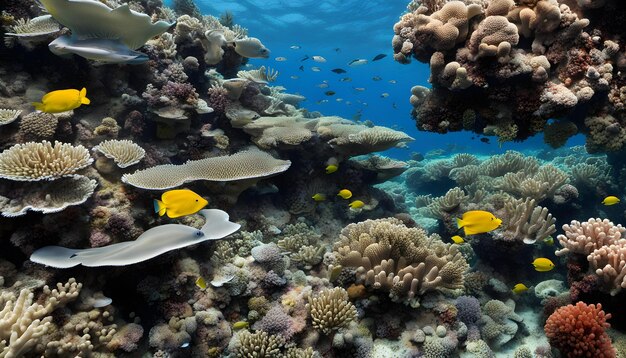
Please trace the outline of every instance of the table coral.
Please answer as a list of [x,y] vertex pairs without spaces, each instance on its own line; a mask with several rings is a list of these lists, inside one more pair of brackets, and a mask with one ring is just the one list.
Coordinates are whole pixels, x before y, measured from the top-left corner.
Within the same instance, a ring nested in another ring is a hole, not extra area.
[[547,320],[544,329],[551,345],[556,348],[564,355],[569,358],[573,357],[590,356],[605,358],[611,358],[616,357],[616,351],[611,345],[611,341],[605,330],[611,326],[606,321],[611,318],[611,314],[606,314],[602,309],[601,304],[595,305],[588,305],[583,302],[579,302],[575,305],[570,305],[560,308],[551,315]]

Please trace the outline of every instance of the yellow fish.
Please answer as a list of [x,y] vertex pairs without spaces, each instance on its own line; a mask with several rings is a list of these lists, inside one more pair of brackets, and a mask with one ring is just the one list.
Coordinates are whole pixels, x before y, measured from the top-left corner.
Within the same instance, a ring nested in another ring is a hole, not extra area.
[[331,165],[327,165],[325,169],[326,173],[327,174],[331,174],[337,171],[338,169],[338,165],[330,164]]
[[361,208],[366,204],[363,201],[359,200],[355,200],[349,204],[349,207],[353,209],[357,209]]
[[502,220],[497,218],[490,212],[478,210],[465,212],[461,219],[457,219],[458,228],[463,228],[466,236],[471,235],[489,232],[498,228],[501,224]]
[[336,194],[344,199],[348,199],[352,197],[352,192],[350,190],[346,189],[341,189],[338,194]]
[[553,246],[554,244],[554,238],[551,236],[548,237],[543,240],[545,244],[549,246]]
[[451,240],[456,244],[461,244],[465,242],[463,238],[461,236],[457,235],[453,236],[452,235]]
[[326,200],[326,195],[319,193],[317,193],[312,196],[312,197],[316,202],[320,202]]
[[528,287],[526,286],[522,283],[518,283],[513,287],[512,292],[516,294],[519,294],[528,290]]
[[615,196],[607,196],[601,203],[607,206],[614,205],[620,202],[620,199]]
[[195,281],[196,286],[203,290],[207,288],[207,284],[204,278],[200,276]]
[[48,93],[43,96],[41,102],[33,102],[35,109],[47,113],[58,113],[72,110],[79,107],[83,104],[90,104],[90,100],[86,96],[86,88],[82,88],[80,91],[75,89],[56,90]]
[[238,330],[242,329],[250,327],[249,326],[249,322],[245,321],[238,321],[233,324],[233,328],[234,330]]
[[180,189],[178,190],[171,190],[163,193],[161,200],[154,200],[154,208],[155,212],[162,216],[167,213],[168,218],[177,218],[183,216],[194,214],[203,208],[208,204],[208,201],[189,189]]
[[543,272],[551,271],[555,266],[553,262],[550,260],[546,258],[538,258],[533,261],[532,265],[534,266],[536,271]]

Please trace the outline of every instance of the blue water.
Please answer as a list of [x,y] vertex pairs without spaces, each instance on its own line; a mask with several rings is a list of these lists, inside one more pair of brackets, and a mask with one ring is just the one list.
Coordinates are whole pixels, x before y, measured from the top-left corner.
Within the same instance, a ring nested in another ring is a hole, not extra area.
[[[252,59],[249,63],[256,67],[263,65],[277,69],[280,74],[274,85],[284,86],[291,93],[298,93],[308,98],[301,105],[311,111],[319,111],[325,115],[335,115],[350,119],[370,120],[376,124],[404,131],[416,139],[407,148],[390,150],[384,154],[407,160],[412,152],[425,152],[435,149],[449,149],[480,154],[496,154],[511,149],[520,151],[550,149],[543,141],[543,137],[538,135],[521,143],[506,143],[499,145],[495,137],[490,137],[490,143],[482,143],[474,133],[468,132],[449,133],[444,135],[418,131],[410,115],[412,108],[409,103],[410,87],[417,85],[428,86],[429,66],[415,61],[405,66],[394,61],[391,40],[393,36],[393,25],[406,9],[407,0],[335,1],[298,0],[286,1],[279,0],[207,1],[202,0],[196,2],[202,13],[218,17],[225,11],[232,12],[236,23],[249,29],[249,36],[258,38],[272,51],[269,59]],[[584,137],[580,135],[569,139],[567,146],[584,144]],[[368,64],[351,68],[348,63],[354,59],[368,59]],[[319,63],[312,60],[313,55],[324,57],[328,62]],[[378,54],[386,54],[384,59],[374,62],[370,61]],[[336,68],[344,69],[348,72],[340,75],[330,71]],[[340,82],[343,77],[351,77],[351,82]],[[288,60],[283,62],[276,61],[276,57],[284,57]],[[317,87],[323,83],[328,83],[328,88]],[[328,90],[336,93],[331,96],[325,95]],[[373,81],[374,76],[381,77],[380,81]],[[318,67],[320,72],[313,71],[312,67]],[[310,56],[307,60],[301,61],[305,56]],[[361,92],[354,88],[365,88]],[[295,45],[300,49],[290,49]]]

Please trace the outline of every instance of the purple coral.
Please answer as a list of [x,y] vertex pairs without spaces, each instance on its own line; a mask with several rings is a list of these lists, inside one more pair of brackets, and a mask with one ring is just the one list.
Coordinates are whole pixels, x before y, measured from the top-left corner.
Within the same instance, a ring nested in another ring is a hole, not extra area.
[[100,231],[96,231],[92,232],[89,239],[91,247],[99,247],[107,245],[111,242],[111,237],[108,235]]
[[462,322],[468,325],[475,325],[481,316],[481,310],[479,301],[475,297],[469,296],[461,296],[457,298],[455,305],[458,311],[457,318]]
[[254,329],[261,330],[272,334],[281,336],[288,340],[296,333],[296,331],[293,318],[286,313],[280,305],[275,305],[269,310],[261,320],[256,322],[253,326]]
[[182,103],[186,104],[195,105],[199,97],[192,84],[186,83],[179,83],[168,81],[161,90],[164,95],[170,98],[174,98]]

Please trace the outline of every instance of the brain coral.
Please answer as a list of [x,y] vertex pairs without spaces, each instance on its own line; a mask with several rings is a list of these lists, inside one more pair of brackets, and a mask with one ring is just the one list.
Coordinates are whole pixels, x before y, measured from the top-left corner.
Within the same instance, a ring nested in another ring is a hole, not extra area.
[[71,176],[77,171],[91,164],[93,160],[90,156],[88,150],[82,146],[73,146],[70,144],[62,143],[55,141],[54,145],[47,141],[44,141],[40,143],[30,142],[23,144],[17,144],[6,150],[0,153],[0,178],[19,181],[26,181],[51,180],[66,176]]
[[570,305],[557,309],[547,320],[544,329],[551,345],[559,350],[564,356],[569,358],[578,357],[588,357],[609,358],[616,357],[616,351],[611,345],[611,339],[605,331],[611,325],[605,321],[611,318],[611,314],[606,314],[602,309],[601,304],[595,305],[588,305],[583,302],[579,302],[575,305]]

